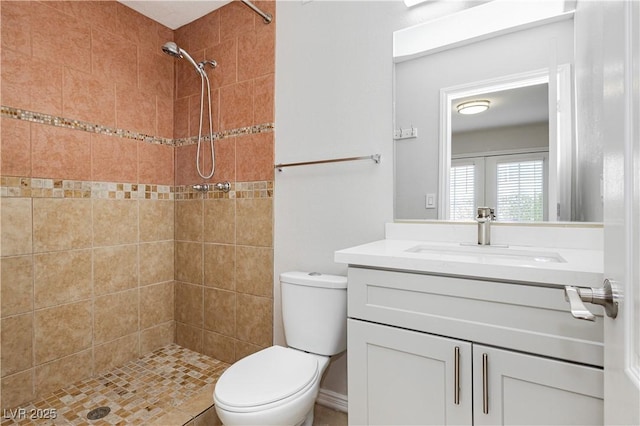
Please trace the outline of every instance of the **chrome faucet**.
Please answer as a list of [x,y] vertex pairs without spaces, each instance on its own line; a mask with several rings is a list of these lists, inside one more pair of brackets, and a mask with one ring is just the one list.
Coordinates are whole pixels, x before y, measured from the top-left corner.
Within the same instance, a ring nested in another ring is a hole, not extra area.
[[490,245],[490,226],[492,221],[495,220],[495,216],[494,209],[487,207],[478,207],[477,211],[477,215],[475,219],[478,223],[478,245]]

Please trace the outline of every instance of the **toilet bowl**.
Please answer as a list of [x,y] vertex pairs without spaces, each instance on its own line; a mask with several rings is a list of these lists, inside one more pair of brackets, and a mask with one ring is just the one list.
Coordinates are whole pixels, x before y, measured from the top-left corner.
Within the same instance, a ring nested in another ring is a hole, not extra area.
[[215,408],[222,423],[226,425],[294,425],[311,424],[313,419],[313,409],[322,376],[329,362],[329,357],[302,352],[295,349],[278,346],[273,346],[240,360],[229,368],[218,381],[214,395]]
[[314,404],[318,394],[320,382],[332,356],[346,350],[346,277],[303,272],[288,272],[280,275],[284,329],[288,347],[274,346],[264,349],[238,361],[226,370],[219,379],[214,390],[214,402],[216,411],[223,424],[228,426],[239,425],[312,425]]

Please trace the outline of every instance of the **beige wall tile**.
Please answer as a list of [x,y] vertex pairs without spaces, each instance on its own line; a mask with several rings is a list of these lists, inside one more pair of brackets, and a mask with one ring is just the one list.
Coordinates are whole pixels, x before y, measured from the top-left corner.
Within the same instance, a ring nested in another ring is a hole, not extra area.
[[176,344],[195,351],[198,352],[202,352],[202,348],[203,330],[202,328],[193,327],[189,325],[178,322],[176,322]]
[[94,291],[96,296],[107,294],[137,287],[138,283],[138,245],[123,245],[93,249],[93,256]]
[[236,252],[237,257],[236,288],[238,292],[273,298],[273,248],[238,246]]
[[228,336],[235,336],[236,326],[236,293],[227,291],[208,288],[204,288],[204,328]]
[[272,199],[268,198],[257,198],[255,199],[240,199],[236,201],[237,205],[237,244],[256,246],[273,247],[273,206]]
[[203,280],[203,243],[185,242],[176,241],[175,248],[175,267],[176,271],[175,276],[177,281],[187,282],[195,284],[202,284]]
[[35,376],[35,387],[36,397],[40,397],[67,385],[91,376],[93,374],[92,361],[92,350],[86,350],[58,360],[36,367]]
[[98,344],[110,341],[137,331],[138,329],[138,308],[139,302],[138,293],[138,289],[133,289],[96,298],[94,312],[94,344]]
[[141,331],[140,336],[140,354],[142,355],[155,350],[170,343],[175,343],[175,321],[169,321],[169,322]]
[[1,379],[2,408],[17,408],[34,399],[35,395],[34,390],[34,369],[30,369]]
[[34,252],[87,248],[91,247],[92,239],[91,216],[91,200],[85,199],[65,199],[33,198],[33,224]]
[[140,285],[146,285],[174,280],[174,248],[175,246],[173,241],[162,241],[164,242],[145,243],[139,244],[140,254],[140,264],[139,268],[140,274]]
[[271,299],[249,295],[242,294],[238,294],[236,307],[237,311],[237,338],[246,342],[264,347],[272,345],[272,327],[273,305]]
[[139,333],[134,333],[105,344],[96,346],[94,350],[94,372],[97,374],[121,366],[130,361],[140,356],[139,349]]
[[174,201],[158,200],[139,200],[140,241],[151,241],[174,240]]
[[[235,348],[236,358],[234,362],[239,360],[245,357],[264,349],[264,347],[259,346],[249,343],[237,340],[235,342]],[[272,345],[270,343],[267,347]]]
[[194,200],[186,200],[176,201],[175,208],[175,239],[181,241],[203,241],[203,200],[199,199]]
[[93,202],[93,215],[94,247],[131,243],[138,241],[138,203],[134,200],[115,200],[95,199]]
[[36,311],[35,316],[35,359],[37,365],[81,351],[90,347],[92,342],[92,327],[91,304],[87,302],[79,302]]
[[214,358],[228,363],[232,363],[236,361],[235,350],[235,341],[233,338],[209,331],[205,330],[204,332],[203,347],[203,353]]
[[0,211],[1,221],[1,230],[0,243],[2,256],[6,256],[24,254],[28,254],[32,252],[32,201],[28,198],[2,198]]
[[204,244],[204,281],[205,285],[222,289],[231,290],[235,290],[236,248],[234,245]]
[[236,201],[233,199],[224,199],[220,200],[212,199],[208,199],[204,201],[204,241],[209,242],[233,244],[236,240],[235,234],[236,232]]
[[33,353],[33,313],[26,314],[5,318],[1,320],[1,348],[2,346],[0,369],[2,377],[22,371],[26,370],[32,367]]
[[33,309],[33,260],[32,256],[21,256],[19,257],[10,257],[0,259],[0,264],[1,280],[0,278],[1,290],[0,296],[1,304],[1,313],[2,317],[23,313]]
[[34,255],[34,273],[35,277],[34,292],[34,303],[36,309],[48,307],[90,298],[92,294],[92,281],[91,250],[72,250]]
[[164,283],[146,286],[140,288],[140,328],[145,329],[174,319],[174,282]]
[[175,320],[190,325],[201,328],[203,325],[203,287],[198,285],[193,285],[176,281],[175,286]]

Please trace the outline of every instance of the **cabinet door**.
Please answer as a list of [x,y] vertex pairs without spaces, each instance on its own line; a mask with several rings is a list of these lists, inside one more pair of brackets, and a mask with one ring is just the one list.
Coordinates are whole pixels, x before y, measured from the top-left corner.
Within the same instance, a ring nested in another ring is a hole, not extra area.
[[603,369],[581,365],[473,344],[473,355],[474,425],[603,425]]
[[358,320],[348,319],[348,370],[349,398],[348,402],[349,424],[358,425],[419,425],[472,424],[471,343]]

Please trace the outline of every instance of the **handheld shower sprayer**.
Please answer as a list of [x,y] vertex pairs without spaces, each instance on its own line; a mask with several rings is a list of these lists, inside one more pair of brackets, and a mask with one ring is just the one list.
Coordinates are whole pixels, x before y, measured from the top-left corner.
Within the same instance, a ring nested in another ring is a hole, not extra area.
[[198,73],[202,73],[202,69],[199,65],[185,50],[179,47],[176,43],[172,42],[168,42],[163,45],[162,49],[164,53],[168,54],[173,57],[181,59],[185,59],[193,65]]
[[[163,52],[173,57],[181,59],[185,59],[194,66],[201,79],[200,121],[197,145],[196,166],[197,171],[200,177],[207,180],[213,176],[215,169],[214,137],[212,128],[211,99],[211,93],[210,82],[204,68],[207,64],[214,68],[218,65],[215,60],[207,60],[197,63],[185,50],[181,48],[174,42],[168,41],[162,47]],[[204,106],[205,80],[206,82],[208,99],[209,127],[209,137],[211,153],[211,173],[205,174],[201,171],[200,164],[200,151],[202,136],[202,131]]]

